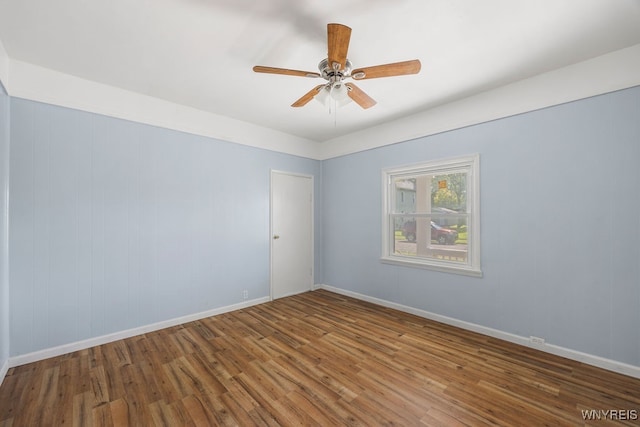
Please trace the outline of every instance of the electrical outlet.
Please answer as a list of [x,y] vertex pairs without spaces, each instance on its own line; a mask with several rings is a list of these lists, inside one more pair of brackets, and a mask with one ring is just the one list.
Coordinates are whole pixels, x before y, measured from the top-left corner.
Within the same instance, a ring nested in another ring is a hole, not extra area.
[[248,290],[243,290],[242,295],[242,296],[244,300],[248,299]]
[[544,345],[545,343],[545,342],[544,338],[542,338],[534,336],[530,336],[530,342],[533,344],[540,345]]

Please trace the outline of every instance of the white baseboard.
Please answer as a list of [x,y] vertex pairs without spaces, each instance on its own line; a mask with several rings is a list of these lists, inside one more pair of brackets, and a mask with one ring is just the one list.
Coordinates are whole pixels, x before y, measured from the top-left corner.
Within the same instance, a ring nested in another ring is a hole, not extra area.
[[9,367],[9,361],[8,359],[4,361],[4,362],[0,368],[0,387],[8,371]]
[[381,299],[326,285],[315,285],[314,289],[323,289],[332,292],[415,315],[442,323],[457,327],[514,343],[601,368],[640,379],[640,367],[593,355],[551,344],[532,344],[529,338],[464,321]]
[[[186,323],[204,318],[221,314],[264,303],[270,301],[270,297],[267,296],[231,305],[155,323],[113,333],[80,341],[41,350],[30,353],[9,358],[6,368],[18,366],[77,351],[123,339]],[[0,375],[0,384],[5,375]],[[6,371],[0,371],[1,374]]]
[[[313,289],[324,289],[332,292],[412,314],[428,319],[486,335],[546,352],[636,378],[640,378],[640,367],[585,353],[552,344],[532,344],[528,338],[502,331],[400,304],[323,284],[314,284]],[[101,336],[9,358],[0,368],[0,386],[9,368],[45,359],[123,339],[204,318],[252,306],[270,301],[270,297],[263,297],[257,299],[168,320],[127,330]]]

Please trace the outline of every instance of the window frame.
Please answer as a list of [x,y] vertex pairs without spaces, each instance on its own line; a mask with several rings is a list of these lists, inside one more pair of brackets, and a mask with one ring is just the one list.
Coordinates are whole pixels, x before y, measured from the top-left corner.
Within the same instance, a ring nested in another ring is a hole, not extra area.
[[[396,167],[382,169],[382,253],[380,261],[384,263],[406,266],[477,277],[482,277],[480,249],[481,249],[480,230],[480,154],[475,154],[453,158],[439,159]],[[393,253],[391,237],[394,236],[395,230],[391,230],[393,219],[392,215],[396,215],[400,212],[394,212],[394,194],[392,186],[394,177],[405,175],[442,175],[457,169],[463,169],[468,173],[467,192],[467,213],[471,230],[470,243],[467,248],[467,262],[463,264],[424,257],[413,257],[397,255]]]

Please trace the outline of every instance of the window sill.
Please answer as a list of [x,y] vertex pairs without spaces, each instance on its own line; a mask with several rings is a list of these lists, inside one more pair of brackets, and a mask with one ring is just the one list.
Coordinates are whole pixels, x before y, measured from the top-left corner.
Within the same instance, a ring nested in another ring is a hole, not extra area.
[[395,257],[381,257],[380,260],[382,263],[410,267],[415,268],[419,268],[442,272],[462,275],[481,278],[483,275],[482,271],[468,266],[457,266],[420,260]]

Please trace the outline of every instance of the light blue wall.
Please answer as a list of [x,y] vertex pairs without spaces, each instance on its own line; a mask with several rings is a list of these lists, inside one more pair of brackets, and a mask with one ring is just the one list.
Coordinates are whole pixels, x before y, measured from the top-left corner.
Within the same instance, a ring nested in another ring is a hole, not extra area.
[[[11,355],[18,355],[241,302],[244,288],[250,299],[269,296],[269,190],[270,168],[315,175],[316,194],[320,194],[322,164],[316,161],[20,99],[11,98],[10,243]],[[321,197],[316,198],[316,272],[321,273]]]
[[[640,86],[626,90],[330,160],[323,162],[324,216],[324,276],[325,284],[526,337],[533,335],[545,338],[548,343],[634,365],[640,364]],[[481,218],[483,279],[379,263],[381,241],[381,168],[461,155],[481,153]]]
[[[314,175],[316,188],[316,283],[322,283],[519,335],[543,337],[552,344],[640,366],[640,167],[640,87],[622,91],[399,144],[320,162],[14,98],[0,94],[0,119],[11,119],[10,206],[10,355],[17,355],[240,302],[245,288],[253,299],[269,294],[269,169],[278,169]],[[478,152],[481,156],[482,279],[389,265],[380,263],[381,168]],[[0,358],[9,352],[6,330],[8,301],[0,299]],[[0,148],[7,150],[9,126],[0,123]],[[6,285],[0,295],[6,299]]]
[[9,97],[0,81],[0,371],[5,366],[8,361],[10,352],[9,347],[10,342],[9,335],[9,325],[10,321],[9,308],[8,258],[8,237],[7,233],[8,207],[7,203],[8,199],[9,160],[10,132],[9,124],[10,120],[9,103]]

